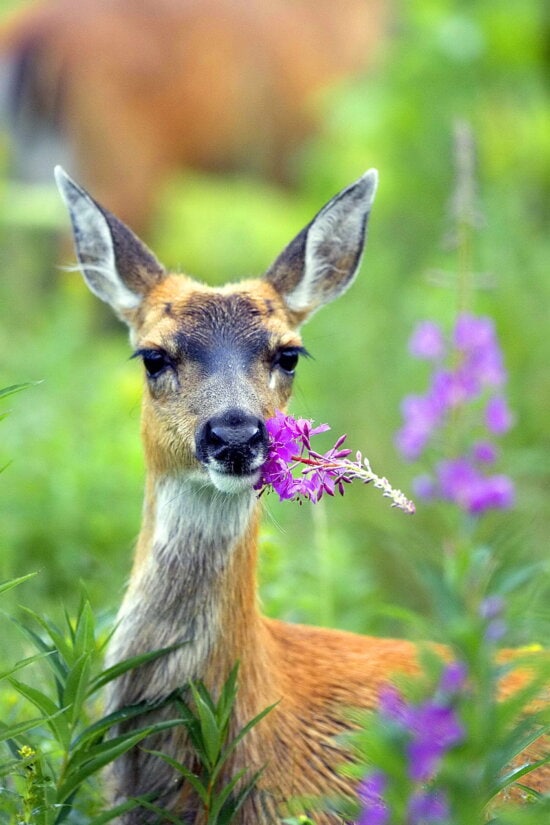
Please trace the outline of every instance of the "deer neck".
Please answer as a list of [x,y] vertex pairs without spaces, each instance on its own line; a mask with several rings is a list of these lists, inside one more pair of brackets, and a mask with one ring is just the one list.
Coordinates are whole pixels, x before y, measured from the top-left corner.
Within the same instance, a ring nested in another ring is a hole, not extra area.
[[235,662],[253,656],[256,662],[255,650],[261,645],[262,625],[256,602],[256,565],[258,521],[258,506],[255,493],[251,490],[232,494],[219,492],[211,486],[181,475],[148,479],[143,522],[130,584],[119,613],[117,627],[109,649],[110,664],[143,652],[181,643],[181,648],[147,666],[147,679],[125,679],[125,696],[117,696],[117,704],[143,700],[155,700],[198,678],[211,683],[222,682]]

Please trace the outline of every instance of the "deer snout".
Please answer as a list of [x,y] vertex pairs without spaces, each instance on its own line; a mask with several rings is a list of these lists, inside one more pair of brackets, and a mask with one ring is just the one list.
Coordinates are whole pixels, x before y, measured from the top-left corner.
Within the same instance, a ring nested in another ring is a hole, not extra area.
[[196,439],[196,451],[198,459],[211,470],[218,474],[234,476],[248,476],[256,472],[265,461],[269,445],[267,432],[264,422],[258,417],[240,409],[231,409],[206,421],[199,429]]

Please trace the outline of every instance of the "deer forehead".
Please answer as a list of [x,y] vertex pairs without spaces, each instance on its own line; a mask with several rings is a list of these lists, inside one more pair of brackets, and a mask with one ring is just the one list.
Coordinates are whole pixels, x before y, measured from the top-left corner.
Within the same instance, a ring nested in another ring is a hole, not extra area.
[[280,346],[300,346],[301,338],[289,322],[288,315],[281,297],[271,285],[261,280],[256,280],[214,288],[202,285],[184,276],[170,275],[150,292],[141,308],[136,331],[137,342],[140,347],[159,346],[191,355],[196,348],[204,349],[238,345],[244,347],[253,354]]

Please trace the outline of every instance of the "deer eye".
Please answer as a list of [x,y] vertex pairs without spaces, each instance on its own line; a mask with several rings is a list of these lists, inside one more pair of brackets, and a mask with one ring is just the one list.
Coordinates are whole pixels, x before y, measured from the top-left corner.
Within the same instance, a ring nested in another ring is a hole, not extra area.
[[172,361],[166,353],[160,350],[138,350],[135,354],[135,356],[140,356],[144,364],[148,377],[153,378],[157,377],[168,368],[172,367]]
[[305,354],[305,350],[300,347],[286,347],[288,348],[283,348],[278,351],[275,358],[275,365],[279,367],[284,372],[290,375],[293,375],[299,359],[300,354]]

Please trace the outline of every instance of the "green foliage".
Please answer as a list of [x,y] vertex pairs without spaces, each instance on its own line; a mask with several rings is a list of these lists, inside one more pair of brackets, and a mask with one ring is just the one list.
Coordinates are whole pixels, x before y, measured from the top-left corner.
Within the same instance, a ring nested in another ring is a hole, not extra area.
[[[24,711],[18,706],[17,718],[0,724],[0,742],[8,749],[0,763],[0,823],[14,825],[60,825],[64,822],[103,825],[123,812],[140,806],[159,813],[166,821],[181,823],[178,818],[155,805],[153,796],[130,799],[111,810],[100,812],[103,807],[98,781],[100,771],[149,736],[176,725],[185,725],[199,768],[197,773],[162,752],[150,751],[173,767],[194,790],[205,813],[205,825],[226,825],[232,821],[262,773],[262,769],[250,773],[247,767],[234,773],[227,772],[236,748],[250,731],[273,707],[266,708],[231,736],[231,725],[237,693],[238,664],[232,670],[216,703],[202,682],[189,685],[190,703],[185,701],[183,694],[146,707],[142,704],[124,708],[93,721],[98,712],[97,694],[109,683],[128,671],[166,655],[179,645],[135,656],[101,671],[99,666],[108,636],[98,629],[89,602],[83,597],[75,622],[66,616],[63,628],[32,610],[26,609],[27,622],[16,622],[37,653],[24,659],[0,674],[0,681],[6,680],[23,702]],[[146,724],[126,733],[116,731],[117,725],[174,702],[179,712],[174,718],[152,724]],[[21,681],[14,674],[39,663],[46,669],[46,679],[34,669],[32,681]],[[0,583],[0,595],[31,577]],[[39,715],[24,719],[29,706]]]
[[[6,387],[0,389],[0,401],[23,390],[32,385],[27,383],[25,384],[16,384]],[[0,421],[4,420],[9,414],[9,411],[5,411],[0,413]],[[0,473],[4,471],[7,465],[3,466],[5,467],[0,467]],[[14,586],[18,583],[19,579],[16,583],[11,585]]]
[[[432,598],[436,601],[437,633],[431,627],[431,636],[444,641],[454,660],[465,666],[468,681],[453,697],[452,706],[464,730],[463,739],[445,754],[431,782],[423,783],[423,789],[435,792],[448,802],[449,816],[437,821],[445,825],[482,825],[489,812],[498,818],[490,821],[530,823],[536,810],[542,823],[550,799],[529,789],[529,773],[550,761],[550,754],[543,741],[550,731],[550,716],[544,693],[550,677],[550,661],[539,645],[502,656],[492,638],[491,624],[483,614],[483,606],[496,597],[500,603],[502,590],[497,594],[486,589],[491,579],[493,561],[488,553],[463,546],[451,554],[444,575],[427,570],[426,578]],[[344,737],[356,760],[343,770],[360,781],[374,771],[381,771],[388,778],[384,798],[390,810],[392,825],[409,824],[408,804],[418,787],[409,773],[410,762],[407,749],[410,738],[406,730],[379,712],[353,711],[351,717],[358,730]],[[416,680],[398,679],[402,692],[415,706],[436,696],[443,666],[438,652],[426,646],[421,654],[422,674]],[[358,819],[362,807],[355,801],[346,800],[331,806],[345,816]],[[506,803],[507,793],[516,782],[529,804],[517,812],[515,803]],[[516,681],[513,691],[505,688],[506,680],[521,672],[524,679]],[[536,755],[520,756],[525,748],[537,747]],[[496,630],[504,633],[503,616],[498,616]],[[505,579],[500,586],[507,589]]]
[[[181,697],[177,701],[182,719],[193,747],[194,755],[198,763],[198,769],[195,773],[189,767],[159,751],[149,751],[166,762],[189,783],[198,796],[205,818],[205,825],[225,825],[233,820],[247,797],[255,786],[263,770],[259,769],[251,774],[247,766],[235,772],[230,771],[230,759],[242,739],[273,709],[274,704],[263,710],[241,728],[234,737],[230,739],[230,724],[237,694],[238,665],[235,665],[221,691],[219,699],[216,703],[202,682],[190,685],[192,704],[185,702]],[[178,825],[180,821],[177,817],[168,814],[146,800],[143,806],[157,812]]]
[[[16,623],[38,654],[26,658],[1,675],[23,702],[24,709],[30,706],[39,714],[28,720],[18,704],[16,719],[0,723],[0,742],[6,743],[11,757],[0,766],[0,772],[6,784],[0,788],[0,822],[34,825],[59,825],[63,822],[81,822],[85,810],[88,825],[99,825],[115,817],[116,812],[100,814],[102,803],[97,780],[98,773],[107,765],[152,734],[182,722],[178,718],[140,727],[128,733],[109,735],[113,728],[121,722],[144,714],[143,706],[127,707],[92,722],[98,714],[97,693],[111,681],[129,670],[167,654],[173,647],[135,657],[102,671],[99,664],[108,637],[98,629],[88,601],[83,598],[75,622],[67,616],[63,628],[33,610],[25,609],[28,621]],[[39,674],[34,667],[31,682],[14,677],[17,672],[38,663],[43,667]],[[140,804],[141,799],[125,802],[125,810]],[[6,590],[19,582],[8,582],[2,588]]]

